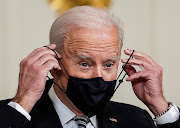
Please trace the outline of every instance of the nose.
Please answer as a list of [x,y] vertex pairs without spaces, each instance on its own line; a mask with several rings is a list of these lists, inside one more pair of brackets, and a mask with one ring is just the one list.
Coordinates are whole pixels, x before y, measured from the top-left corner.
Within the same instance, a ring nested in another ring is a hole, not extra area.
[[96,66],[98,67],[94,68],[93,75],[92,73],[93,77],[102,77],[102,70],[101,66]]

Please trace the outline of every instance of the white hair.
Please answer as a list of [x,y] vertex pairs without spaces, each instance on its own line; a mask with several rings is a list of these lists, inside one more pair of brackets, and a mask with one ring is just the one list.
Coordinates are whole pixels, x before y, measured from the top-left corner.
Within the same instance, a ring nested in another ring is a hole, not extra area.
[[115,26],[117,29],[119,36],[119,45],[121,50],[123,43],[123,29],[122,29],[120,20],[113,15],[111,15],[107,12],[101,9],[89,6],[78,6],[73,8],[72,8],[67,11],[62,15],[55,20],[51,28],[50,33],[50,43],[52,44],[56,44],[56,51],[61,54],[63,54],[62,53],[64,46],[64,41],[66,34],[72,31],[83,28],[88,29],[99,30],[103,28],[111,27]]

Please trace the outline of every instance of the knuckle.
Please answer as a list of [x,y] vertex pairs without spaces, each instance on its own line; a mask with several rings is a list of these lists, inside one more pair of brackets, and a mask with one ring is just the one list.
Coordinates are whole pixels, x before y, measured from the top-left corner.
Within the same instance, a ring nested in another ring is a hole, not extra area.
[[144,53],[142,53],[142,58],[146,59],[147,57],[148,56]]
[[54,62],[58,63],[58,61],[54,56],[50,55],[49,54],[49,58]]
[[159,64],[154,72],[156,73],[154,74],[161,75],[163,71],[163,69]]
[[45,69],[51,67],[52,65],[52,61],[50,59],[45,65],[44,67]]
[[30,66],[30,60],[26,60],[24,63],[24,66],[28,66],[26,67]]
[[51,57],[55,58],[53,56],[49,54],[48,54],[43,55],[47,58],[53,58]]
[[28,67],[30,64],[30,60],[25,60],[25,59],[21,61],[20,64],[21,67]]
[[140,65],[143,66],[144,66],[145,61],[141,59],[140,61]]
[[45,53],[45,49],[41,48],[39,48],[38,53],[44,55],[41,53]]
[[163,72],[163,68],[159,65],[158,64],[158,68],[160,72]]
[[37,53],[43,50],[44,50],[45,47],[41,47],[36,49],[32,52],[34,52]]
[[23,59],[20,63],[21,68],[23,65],[24,67],[25,60]]
[[50,61],[56,59],[49,54],[45,54],[42,56],[42,60],[45,60]]
[[35,49],[36,52],[37,50],[37,52],[41,50],[42,48],[43,47]]
[[34,52],[31,53],[36,53],[41,49],[39,48],[38,48],[32,51]]
[[49,66],[52,67],[54,67],[52,66],[56,63],[55,62],[54,60],[50,60],[49,62]]
[[32,64],[31,67],[31,68],[33,71],[37,71],[41,68],[38,68],[36,64]]
[[152,77],[156,77],[155,78],[159,76],[159,72],[155,71],[154,71],[151,73]]

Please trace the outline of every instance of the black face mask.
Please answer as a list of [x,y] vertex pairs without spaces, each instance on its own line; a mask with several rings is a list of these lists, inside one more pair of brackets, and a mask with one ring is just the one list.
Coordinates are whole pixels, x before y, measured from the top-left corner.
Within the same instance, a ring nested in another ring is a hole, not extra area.
[[125,74],[121,80],[119,80],[119,83],[116,87],[116,82],[119,78],[133,54],[134,52],[134,50],[117,78],[117,80],[109,81],[104,81],[102,77],[91,78],[89,79],[85,79],[74,77],[69,75],[67,71],[63,65],[61,61],[58,57],[55,51],[50,48],[46,46],[44,46],[55,52],[57,58],[61,64],[68,76],[69,76],[68,83],[66,91],[65,91],[59,86],[54,82],[54,84],[58,86],[67,96],[76,107],[83,112],[86,116],[91,117],[101,112],[106,105],[110,100],[117,89],[122,82],[126,74]]
[[67,96],[79,110],[81,110],[86,116],[90,117],[99,113],[111,98],[113,96],[116,83],[116,80],[110,81],[104,81],[102,77],[98,77],[89,79],[76,78],[76,77],[69,76],[67,88],[66,92],[65,92]]

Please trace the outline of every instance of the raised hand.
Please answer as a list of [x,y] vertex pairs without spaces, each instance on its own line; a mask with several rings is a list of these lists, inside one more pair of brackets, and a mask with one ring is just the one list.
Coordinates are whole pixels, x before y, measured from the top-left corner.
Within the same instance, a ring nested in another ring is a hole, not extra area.
[[[55,53],[51,50],[47,48],[43,47],[42,47],[35,50],[29,55],[24,59],[21,61],[20,66],[19,80],[18,89],[17,93],[13,101],[18,103],[29,113],[33,107],[35,103],[39,100],[45,88],[46,81],[46,77],[51,70],[54,69],[60,70],[61,68],[56,58],[55,57]],[[47,46],[54,50],[56,47],[56,45],[52,44]],[[60,57],[59,53],[58,56]]]
[[[135,51],[133,55],[134,58],[129,60],[128,64],[125,69],[126,73],[130,76],[125,80],[133,82],[132,83],[132,85],[134,92],[139,99],[151,110],[154,115],[158,115],[160,114],[168,108],[168,105],[164,97],[163,98],[162,81],[163,70],[161,66],[155,62],[152,58],[145,54],[137,51]],[[126,49],[128,50],[124,50],[124,52],[125,54],[130,56],[132,52],[132,50]],[[141,69],[140,71],[136,71],[133,65],[138,65]],[[122,59],[121,61],[124,63],[126,63],[127,59]]]

